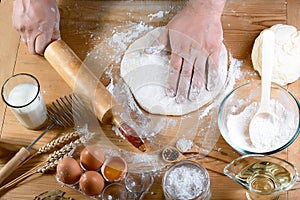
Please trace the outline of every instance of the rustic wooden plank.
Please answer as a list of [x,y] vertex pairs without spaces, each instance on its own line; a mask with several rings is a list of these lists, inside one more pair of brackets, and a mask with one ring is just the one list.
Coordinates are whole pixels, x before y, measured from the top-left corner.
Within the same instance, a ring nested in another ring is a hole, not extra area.
[[224,40],[229,50],[236,58],[241,59],[246,59],[250,60],[251,51],[255,39],[262,30],[271,26],[278,23],[286,23],[286,5],[285,0],[277,0],[273,1],[267,0],[262,1],[258,0],[248,1],[244,1],[228,0],[225,7],[222,19],[223,26],[224,32]]
[[300,29],[300,2],[296,0],[287,0],[287,24],[292,25],[296,27],[298,28],[296,29]]
[[[0,50],[1,48],[0,55],[0,85],[2,86],[4,82],[8,77],[12,75],[14,69],[19,43],[19,36],[17,32],[13,29],[12,24],[12,20],[10,16],[12,15],[12,1],[6,0],[5,0],[0,3],[0,39],[1,37],[0,44]],[[4,116],[6,109],[6,107],[4,103],[1,98],[0,105],[0,138],[1,136]]]
[[[165,25],[181,7],[183,2],[173,1],[109,1],[59,0],[59,4],[61,13],[61,31],[62,37],[79,56],[83,61],[87,54],[97,45],[112,35],[112,30],[117,27],[126,25],[129,22],[139,23],[141,21],[153,26]],[[289,1],[295,4],[286,4],[286,0],[246,0],[241,2],[240,0],[228,0],[224,12],[222,19],[224,30],[224,40],[230,52],[234,57],[244,61],[243,70],[253,73],[250,56],[253,43],[260,31],[277,23],[293,23],[285,17],[293,19],[293,16],[297,14],[295,10],[290,12],[286,10],[297,4],[297,0]],[[58,97],[72,91],[41,56],[33,55],[29,55],[27,47],[21,42],[16,62],[15,69],[15,73],[22,72],[32,73],[40,80],[44,96],[47,103],[51,102]],[[45,191],[57,188],[67,192],[66,196],[70,196],[76,199],[88,199],[87,197],[74,190],[67,187],[62,187],[57,183],[53,174],[49,175],[37,175],[27,180],[1,197],[4,199],[33,199],[34,196]],[[6,114],[3,129],[2,139],[8,143],[14,143],[17,147],[29,144],[37,135],[40,131],[31,131],[24,128],[18,123],[9,109]],[[242,187],[227,177],[209,170],[211,178],[212,188],[212,199],[245,199],[244,191]],[[217,159],[216,164],[220,163],[218,159],[224,164],[222,160],[229,161],[239,156],[221,137],[216,145],[217,150],[212,151],[209,155]],[[297,155],[299,155],[299,138],[289,149],[275,155],[284,158],[288,158],[300,167]],[[163,199],[161,184],[162,174],[156,177],[155,183],[145,197],[145,199]],[[48,133],[35,148],[37,148],[63,132],[63,130],[57,129]],[[168,10],[171,12],[162,18],[158,18],[150,21],[148,16],[161,10]],[[288,87],[293,91],[299,91],[299,82]],[[3,164],[9,158],[0,158],[0,164]],[[6,16],[0,23],[6,22],[10,19]],[[109,131],[110,126],[105,126],[105,131]],[[13,67],[9,67],[8,69],[12,74]],[[297,192],[291,192],[291,195],[298,194]],[[3,0],[1,4],[9,0]],[[0,16],[2,16],[2,10],[0,10]],[[5,30],[5,38],[8,37]],[[11,43],[7,43],[10,48]],[[218,170],[221,171],[220,165]],[[295,93],[299,97],[299,93]]]
[[[300,2],[296,0],[287,0],[287,24],[295,26],[299,31],[300,29]],[[299,171],[300,168],[299,157],[300,150],[299,145],[300,147],[300,141],[299,136],[294,143],[288,148],[288,161],[295,165]],[[300,80],[297,80],[297,81],[293,83],[288,85],[288,89],[298,98],[299,101],[300,95]],[[300,191],[296,190],[288,193],[288,198],[291,199],[298,199],[300,194]],[[300,187],[297,183],[295,187]]]

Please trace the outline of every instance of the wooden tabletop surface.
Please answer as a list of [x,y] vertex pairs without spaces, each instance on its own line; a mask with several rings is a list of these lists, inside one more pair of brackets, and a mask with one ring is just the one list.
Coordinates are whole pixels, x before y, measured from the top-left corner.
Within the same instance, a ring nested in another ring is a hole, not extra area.
[[[182,1],[103,1],[81,0],[58,0],[61,16],[61,34],[63,39],[83,61],[91,50],[111,35],[113,28],[125,26],[130,22],[137,23],[141,22],[150,26],[164,26],[181,7]],[[294,25],[300,30],[300,2],[296,0],[227,0],[222,20],[224,32],[224,41],[229,51],[233,57],[243,62],[242,70],[254,74],[250,58],[254,40],[262,30],[278,23]],[[12,0],[2,0],[0,6],[0,85],[13,74],[24,72],[32,74],[37,77],[41,84],[44,100],[49,103],[61,96],[73,92],[64,81],[42,56],[30,55],[25,44],[21,42],[18,34],[12,27],[11,17],[12,7]],[[28,145],[41,132],[28,130],[21,125],[1,100],[0,103],[0,168],[8,161],[20,147]],[[245,199],[244,191],[241,186],[225,176],[214,171],[221,171],[225,163],[239,156],[220,136],[216,145],[229,152],[229,156],[213,150],[209,155],[214,158],[221,158],[226,161],[216,160],[208,167],[216,170],[208,170],[210,175],[212,191],[212,199]],[[66,196],[78,199],[90,199],[77,191],[68,187],[63,187],[56,180],[54,174],[37,174],[27,179],[8,191],[0,194],[0,199],[32,199],[40,193],[54,189],[59,189],[66,192]],[[291,162],[300,170],[300,142],[299,137],[289,148],[275,155]],[[161,176],[157,176],[153,185],[144,199],[164,199],[161,184]],[[34,151],[61,134],[65,130],[53,129],[47,134],[34,146]],[[289,89],[300,99],[300,79],[292,84],[288,85]],[[299,199],[300,191],[293,191],[280,196],[280,199]],[[169,11],[164,17],[150,19],[149,14],[154,14],[161,10]],[[17,171],[15,176],[35,165],[34,160]]]

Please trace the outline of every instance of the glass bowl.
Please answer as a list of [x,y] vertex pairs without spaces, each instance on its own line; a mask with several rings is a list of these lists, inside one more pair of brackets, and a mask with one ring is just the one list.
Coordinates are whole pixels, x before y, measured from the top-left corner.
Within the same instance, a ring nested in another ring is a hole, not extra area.
[[188,160],[183,160],[170,167],[166,172],[163,177],[162,184],[164,195],[166,200],[180,199],[199,200],[206,200],[210,199],[211,195],[211,187],[209,174],[207,170],[203,166],[196,162]]
[[[272,82],[270,94],[270,106],[271,110],[275,115],[277,120],[275,121],[274,126],[269,130],[273,131],[271,135],[264,134],[261,139],[263,146],[254,146],[251,141],[248,130],[250,121],[259,108],[261,95],[261,80],[253,80],[234,89],[222,100],[218,112],[218,126],[222,136],[229,145],[242,154],[273,154],[282,151],[293,143],[299,134],[300,128],[299,118],[300,114],[300,105],[296,97],[287,89],[275,83]],[[262,128],[267,129],[264,127],[260,127]]]

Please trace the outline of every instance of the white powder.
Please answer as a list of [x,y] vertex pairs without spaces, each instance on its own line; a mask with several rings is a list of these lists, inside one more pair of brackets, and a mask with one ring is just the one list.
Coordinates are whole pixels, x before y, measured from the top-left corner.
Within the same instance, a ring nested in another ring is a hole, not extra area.
[[206,178],[205,174],[199,169],[194,167],[182,166],[176,168],[169,172],[168,176],[166,178],[165,185],[165,189],[169,195],[170,194],[175,199],[181,200],[192,199],[198,196],[202,193],[203,193],[206,187],[204,184],[205,184]]
[[185,138],[182,138],[178,140],[177,143],[177,149],[178,147],[181,152],[185,152],[189,151],[192,147],[193,145],[193,141]]
[[115,61],[118,63],[121,61],[121,56],[126,50],[128,46],[128,45],[141,36],[141,34],[153,29],[153,26],[146,25],[145,22],[140,22],[138,23],[128,22],[129,28],[126,30],[119,32],[115,29],[114,29],[112,33],[113,33],[112,37],[107,41],[110,48],[111,47],[114,51],[114,55],[116,55],[117,56]]
[[165,14],[167,14],[171,11],[158,11],[157,13],[153,14],[149,14],[148,16],[150,20],[151,21],[156,18],[163,18]]
[[209,114],[211,110],[219,106],[224,97],[232,90],[236,83],[236,80],[242,78],[243,75],[240,69],[243,64],[243,62],[237,59],[236,59],[229,53],[230,62],[229,65],[227,81],[223,91],[220,92],[219,96],[217,96],[211,104],[207,106],[201,114],[200,113],[199,120],[201,120],[202,119]]
[[[105,68],[109,66],[116,68],[120,62],[125,51],[132,42],[154,28],[154,27],[144,22],[133,22],[129,21],[122,25],[113,27],[113,32],[107,32],[106,35],[100,35],[97,33],[91,33],[89,40],[89,44],[93,44],[94,48],[92,51],[87,53],[87,57],[85,61],[91,66],[97,69],[102,68],[102,72],[105,72],[111,80],[107,88],[116,98],[120,102],[124,108],[124,112],[121,117],[128,122],[143,138],[147,138],[151,146],[155,146],[159,150],[159,148],[163,148],[166,144],[157,140],[155,136],[163,130],[168,128],[171,130],[182,122],[175,119],[158,116],[147,115],[136,103],[130,92],[122,87],[118,76],[112,73],[111,68]],[[137,171],[158,170],[166,165],[161,160],[159,151],[155,151],[154,153],[145,154],[141,154],[124,151],[118,148],[108,152],[107,155],[122,155],[126,160],[130,169]],[[230,90],[235,83],[235,80],[242,77],[240,69],[242,62],[235,59],[230,54],[230,64],[227,83],[226,90]],[[211,120],[210,127],[206,127],[201,133],[207,135],[201,143],[214,146],[215,144],[214,140],[219,137],[219,134],[215,120]],[[221,97],[217,97],[212,104],[207,107],[203,107],[204,111],[200,111],[199,122],[207,115],[210,115],[211,111],[216,110],[221,100]],[[152,20],[156,18],[160,18],[169,13],[169,11],[159,12],[147,16]],[[187,121],[193,116],[189,115],[185,115],[181,119]],[[78,31],[84,31],[84,27],[79,27]],[[100,77],[102,73],[94,74]],[[213,132],[218,134],[216,136],[210,133]],[[220,95],[221,95],[227,92],[222,91]],[[113,145],[110,149],[115,149]],[[199,125],[195,124],[195,128]],[[193,134],[197,134],[195,130]]]
[[249,134],[249,124],[254,115],[259,107],[259,103],[254,102],[249,105],[241,112],[235,115],[229,115],[228,117],[227,126],[230,140],[237,146],[243,149],[250,151],[259,153],[264,152],[268,152],[277,149],[285,144],[290,140],[294,133],[295,121],[294,122],[295,116],[287,111],[282,104],[275,100],[271,98],[270,104],[270,108],[276,117],[274,123],[271,127],[266,123],[258,125],[258,129],[262,130],[260,136],[259,134],[260,139],[255,146],[251,142]]
[[114,88],[114,84],[113,81],[114,81],[112,73],[113,67],[113,66],[109,67],[105,72],[105,73],[108,78],[110,78],[110,82],[109,83],[106,87],[107,90],[111,93],[113,93]]

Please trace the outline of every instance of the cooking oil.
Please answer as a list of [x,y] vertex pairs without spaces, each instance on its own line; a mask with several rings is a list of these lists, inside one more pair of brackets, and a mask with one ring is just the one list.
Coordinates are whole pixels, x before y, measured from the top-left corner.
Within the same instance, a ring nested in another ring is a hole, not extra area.
[[249,165],[240,171],[235,177],[245,184],[249,185],[250,190],[255,190],[263,194],[273,193],[272,192],[273,190],[281,188],[284,188],[289,185],[293,178],[289,171],[285,168],[279,165],[272,162],[266,161],[259,161]]

